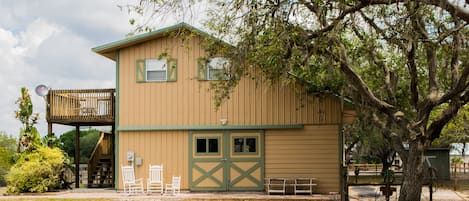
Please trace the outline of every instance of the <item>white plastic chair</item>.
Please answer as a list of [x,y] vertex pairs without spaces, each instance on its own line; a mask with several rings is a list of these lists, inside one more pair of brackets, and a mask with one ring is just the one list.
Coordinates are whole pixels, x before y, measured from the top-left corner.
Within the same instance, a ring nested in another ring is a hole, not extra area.
[[147,193],[149,194],[153,192],[160,192],[162,195],[163,193],[163,187],[164,189],[163,182],[163,165],[149,165],[149,177],[147,180]]
[[179,176],[173,176],[172,179],[172,184],[166,184],[165,190],[165,194],[169,193],[168,192],[168,191],[172,191],[171,192],[174,196],[176,193],[180,193],[180,189],[181,177]]
[[[122,178],[124,186],[124,193],[128,192],[127,193],[129,194],[139,192],[144,193],[143,182],[143,178],[135,179],[135,175],[134,168],[133,166],[122,166],[122,173],[123,177]],[[127,188],[127,192],[126,190]]]

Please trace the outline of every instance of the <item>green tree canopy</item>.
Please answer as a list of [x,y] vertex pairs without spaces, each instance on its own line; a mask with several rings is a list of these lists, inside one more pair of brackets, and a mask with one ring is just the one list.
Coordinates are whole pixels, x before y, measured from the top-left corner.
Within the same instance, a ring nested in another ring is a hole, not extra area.
[[14,163],[15,156],[17,145],[17,140],[10,135],[9,135],[2,131],[0,131],[0,186],[2,186],[6,185],[5,178],[5,176],[8,172],[11,167]]
[[[207,27],[218,37],[233,44],[237,48],[220,48],[208,45],[209,55],[221,53],[232,60],[232,81],[218,82],[217,87],[221,95],[216,97],[222,100],[228,97],[230,92],[237,84],[236,77],[247,75],[271,83],[276,82],[301,85],[307,91],[328,91],[337,92],[341,89],[350,94],[356,94],[359,99],[353,101],[363,101],[362,107],[367,108],[372,118],[391,142],[403,161],[404,180],[401,189],[399,200],[404,201],[420,200],[423,174],[424,151],[435,139],[439,138],[443,128],[469,100],[469,27],[469,3],[465,1],[433,0],[407,0],[401,1],[379,0],[349,1],[340,0],[308,1],[303,0],[255,1],[234,0],[228,1],[209,1]],[[181,8],[190,8],[191,4],[199,1],[161,1],[141,0],[139,4],[132,9],[138,13],[151,12],[149,16],[156,17]],[[431,119],[429,114],[438,107],[443,107],[440,114]],[[408,144],[408,150],[404,149],[404,144]],[[150,20],[146,19],[143,24]]]
[[[95,129],[92,129],[84,131],[80,131],[80,163],[87,163],[91,154],[95,147],[99,139],[99,135],[100,131]],[[59,147],[63,150],[71,157],[73,158],[75,155],[75,130],[71,130],[62,134],[59,138],[60,145]]]

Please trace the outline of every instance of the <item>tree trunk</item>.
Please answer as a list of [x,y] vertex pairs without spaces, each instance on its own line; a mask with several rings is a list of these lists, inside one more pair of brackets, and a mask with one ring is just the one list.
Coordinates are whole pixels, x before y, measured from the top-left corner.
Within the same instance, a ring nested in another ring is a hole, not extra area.
[[424,152],[425,148],[423,142],[418,139],[409,143],[409,148],[408,157],[403,170],[403,182],[400,191],[399,201],[415,201],[420,200],[421,196],[421,192],[423,183],[424,173]]

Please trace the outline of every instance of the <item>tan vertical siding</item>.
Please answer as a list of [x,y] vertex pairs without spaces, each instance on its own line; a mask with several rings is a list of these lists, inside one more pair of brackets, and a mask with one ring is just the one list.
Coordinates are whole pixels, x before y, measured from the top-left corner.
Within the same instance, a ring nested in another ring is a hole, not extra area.
[[[195,37],[183,45],[182,40],[172,37],[164,37],[123,49],[120,53],[120,97],[120,119],[119,126],[191,126],[220,125],[220,118],[227,118],[229,125],[275,125],[298,124],[340,124],[340,102],[338,98],[325,95],[309,97],[305,97],[295,93],[293,89],[276,85],[269,88],[250,79],[243,78],[228,100],[217,111],[214,105],[213,97],[214,93],[208,90],[210,81],[200,81],[196,80],[197,59],[205,56],[204,50],[199,47],[199,38]],[[178,59],[177,82],[159,82],[137,83],[135,79],[135,63],[137,59],[156,58],[164,52],[168,53],[170,57]]]
[[[135,157],[141,157],[144,165],[136,167],[136,177],[145,179],[148,178],[148,164],[163,164],[164,168],[164,182],[171,182],[171,177],[180,175],[182,178],[181,189],[188,189],[188,159],[188,131],[152,131],[150,132],[119,132],[119,162],[118,166],[119,172],[119,179],[122,174],[120,166],[124,165],[128,165],[126,157],[129,150],[135,152]],[[123,188],[121,179],[118,185],[119,190]]]
[[267,130],[265,133],[265,177],[282,177],[286,178],[293,177],[312,177],[317,178],[317,191],[321,193],[338,192],[340,181],[339,163],[338,126],[328,125],[323,126],[307,126],[303,129],[287,130]]

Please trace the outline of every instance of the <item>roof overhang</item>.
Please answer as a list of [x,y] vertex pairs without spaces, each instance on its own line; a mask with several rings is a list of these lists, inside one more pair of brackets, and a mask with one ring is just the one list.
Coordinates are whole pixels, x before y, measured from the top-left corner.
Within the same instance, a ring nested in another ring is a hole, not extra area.
[[176,31],[180,31],[183,29],[188,30],[202,36],[216,38],[197,28],[186,23],[182,22],[175,25],[149,32],[133,36],[120,40],[92,48],[92,52],[93,51],[99,54],[115,61],[116,59],[116,52],[121,49],[128,47],[148,41],[167,36],[168,35]]

